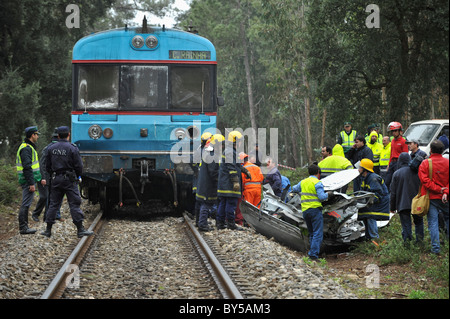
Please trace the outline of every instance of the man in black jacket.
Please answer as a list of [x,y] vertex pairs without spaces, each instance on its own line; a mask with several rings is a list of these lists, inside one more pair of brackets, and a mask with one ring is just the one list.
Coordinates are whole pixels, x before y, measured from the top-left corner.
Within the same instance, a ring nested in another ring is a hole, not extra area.
[[361,135],[358,135],[355,139],[355,143],[349,151],[346,157],[350,160],[354,167],[356,163],[360,161],[364,158],[368,158],[369,159],[373,162],[373,153],[371,149],[367,146],[366,147],[366,142],[365,138]]
[[[356,164],[365,158],[370,159],[373,163],[373,152],[366,144],[365,136],[359,135],[355,138],[355,142],[352,147],[345,156],[348,158],[355,168],[359,168]],[[353,182],[354,189],[358,188],[362,180],[362,176],[358,176]]]
[[[39,168],[39,161],[36,149],[36,144],[40,134],[36,126],[35,126],[25,128],[25,134],[26,136],[23,142],[19,147],[16,157],[16,164],[19,182],[22,188],[22,203],[18,214],[19,226],[19,230],[20,234],[33,234],[37,231],[28,227],[28,212],[29,208],[32,203],[37,183],[41,183],[42,178]],[[45,179],[42,183],[45,185]]]

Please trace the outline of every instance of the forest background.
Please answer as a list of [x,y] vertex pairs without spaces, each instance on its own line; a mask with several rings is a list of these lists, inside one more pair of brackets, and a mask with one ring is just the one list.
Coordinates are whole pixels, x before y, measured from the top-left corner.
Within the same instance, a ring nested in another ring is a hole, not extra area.
[[[302,0],[190,0],[190,9],[177,15],[177,26],[183,29],[192,24],[200,35],[210,39],[217,49],[219,93],[225,98],[225,105],[218,110],[218,127],[223,133],[225,128],[278,128],[278,155],[280,163],[293,167],[303,166],[319,158],[321,145],[333,146],[345,121],[351,121],[358,132],[365,134],[369,124],[379,123],[385,135],[388,122],[400,121],[404,128],[416,120],[449,117],[449,2],[442,0],[328,0],[314,1]],[[80,10],[80,28],[68,28],[66,7],[71,1],[50,0],[39,2],[28,0],[2,0],[0,4],[0,158],[12,164],[17,148],[24,136],[24,127],[37,124],[42,134],[38,149],[44,148],[55,126],[70,125],[72,77],[71,57],[73,45],[84,36],[93,32],[120,27],[137,25],[134,18],[141,13],[162,17],[177,10],[174,0],[118,0],[72,1]],[[379,27],[371,27],[378,21],[366,9],[370,3],[379,7]]]

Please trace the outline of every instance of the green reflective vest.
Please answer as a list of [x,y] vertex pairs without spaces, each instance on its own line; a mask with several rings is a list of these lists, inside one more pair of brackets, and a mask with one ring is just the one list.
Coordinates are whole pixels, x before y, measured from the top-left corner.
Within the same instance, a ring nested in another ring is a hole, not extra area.
[[311,177],[309,177],[301,181],[301,207],[302,211],[306,211],[307,209],[314,208],[322,207],[322,205],[318,197],[317,192],[315,188],[315,185],[319,182],[320,182],[317,178]]
[[29,146],[32,150],[32,166],[31,166],[34,178],[36,182],[40,181],[42,178],[40,171],[38,155],[36,151],[31,145],[26,143],[22,143],[19,148],[17,152],[16,159],[16,168],[19,180],[19,183],[22,185],[26,183],[26,180],[23,171],[22,159],[21,158],[20,153],[22,149]]
[[388,145],[382,148],[380,155],[380,169],[386,169],[389,163],[391,151],[391,143],[388,144]]
[[342,140],[342,144],[341,144],[343,148],[345,153],[347,153],[350,148],[351,148],[355,141],[356,135],[357,132],[354,130],[352,130],[349,136],[345,131],[341,131],[340,134]]

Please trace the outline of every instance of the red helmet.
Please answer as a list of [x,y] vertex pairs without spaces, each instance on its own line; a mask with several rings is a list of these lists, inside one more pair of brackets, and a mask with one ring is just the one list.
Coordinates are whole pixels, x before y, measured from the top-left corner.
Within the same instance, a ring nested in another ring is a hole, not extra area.
[[393,122],[389,123],[388,127],[388,131],[399,130],[403,130],[401,123],[397,122]]

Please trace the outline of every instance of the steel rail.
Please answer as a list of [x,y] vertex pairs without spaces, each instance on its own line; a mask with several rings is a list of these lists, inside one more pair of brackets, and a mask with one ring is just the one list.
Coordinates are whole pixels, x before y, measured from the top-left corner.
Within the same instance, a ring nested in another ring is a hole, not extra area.
[[224,298],[229,299],[244,299],[239,290],[229,276],[226,271],[223,267],[199,232],[193,224],[190,218],[184,212],[183,215],[186,223],[189,227],[198,245],[209,262],[216,278],[219,280],[219,283],[225,292]]
[[[65,262],[57,274],[49,285],[46,290],[42,295],[40,299],[57,299],[61,296],[68,284],[67,279],[72,273],[70,265],[79,265],[85,253],[89,247],[95,235],[92,236],[86,236],[82,237],[75,248]],[[103,212],[100,212],[94,220],[90,226],[88,230],[96,232],[101,228],[102,222],[101,223]]]

